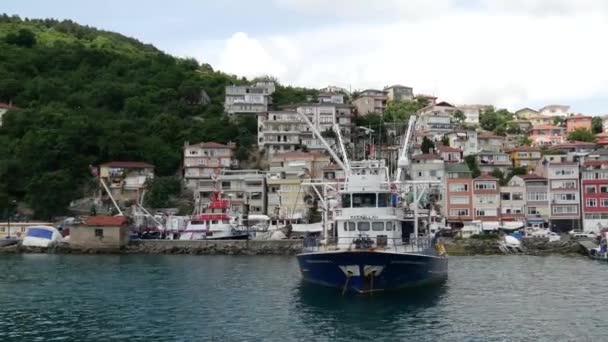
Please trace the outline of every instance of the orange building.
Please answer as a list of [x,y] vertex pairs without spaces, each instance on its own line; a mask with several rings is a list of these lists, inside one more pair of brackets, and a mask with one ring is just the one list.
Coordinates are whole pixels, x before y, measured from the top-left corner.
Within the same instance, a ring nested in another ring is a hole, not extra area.
[[584,128],[590,130],[591,130],[592,126],[592,117],[590,116],[586,116],[581,114],[577,114],[577,115],[570,116],[565,118],[567,132],[570,132],[579,128]]

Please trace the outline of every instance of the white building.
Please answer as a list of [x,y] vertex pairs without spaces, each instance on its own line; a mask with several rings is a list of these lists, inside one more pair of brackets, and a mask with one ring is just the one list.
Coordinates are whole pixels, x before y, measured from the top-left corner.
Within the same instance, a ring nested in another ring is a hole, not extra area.
[[[196,192],[200,181],[207,180],[217,177],[222,169],[230,169],[238,166],[238,162],[234,157],[235,144],[225,145],[213,142],[204,142],[190,145],[187,141],[184,145],[183,158],[183,174],[186,187]],[[206,187],[209,184],[204,183]]]
[[392,101],[409,101],[413,100],[414,96],[413,92],[413,88],[401,85],[391,85],[393,86],[385,87],[383,91],[386,93],[389,102]]
[[446,134],[449,142],[449,146],[462,150],[464,157],[477,154],[479,152],[479,148],[477,134],[476,130],[456,130]]
[[265,112],[268,110],[268,105],[272,103],[271,95],[275,92],[275,86],[273,82],[258,82],[252,86],[236,86],[234,85],[225,87],[225,100],[224,107],[225,111],[229,116],[242,115],[248,114],[253,115]]
[[464,123],[474,125],[478,125],[480,117],[484,110],[491,108],[491,106],[483,105],[462,105],[457,107],[464,115],[465,119]]
[[540,114],[545,116],[549,116],[554,117],[552,116],[566,117],[570,108],[570,106],[564,105],[548,105],[539,109]]

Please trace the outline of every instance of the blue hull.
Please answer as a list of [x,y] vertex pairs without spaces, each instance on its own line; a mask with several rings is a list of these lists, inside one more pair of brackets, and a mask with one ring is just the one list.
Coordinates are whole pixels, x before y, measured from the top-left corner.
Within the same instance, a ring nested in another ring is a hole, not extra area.
[[447,279],[447,270],[448,262],[447,258],[418,254],[390,253],[371,251],[338,251],[334,252],[304,253],[297,256],[302,276],[305,281],[321,285],[338,288],[345,292],[366,293],[380,291],[395,290],[418,285],[441,282]]

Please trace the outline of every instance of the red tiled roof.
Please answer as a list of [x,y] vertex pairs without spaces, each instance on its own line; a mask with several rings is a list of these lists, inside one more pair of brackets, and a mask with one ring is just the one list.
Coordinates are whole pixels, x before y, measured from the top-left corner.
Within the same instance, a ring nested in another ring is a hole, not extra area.
[[105,163],[99,165],[102,166],[111,167],[122,168],[154,168],[154,165],[149,164],[144,162],[128,161],[113,161]]
[[577,114],[577,115],[566,117],[565,120],[566,121],[574,119],[590,119],[591,121],[592,117],[590,116],[583,115],[581,114]]
[[546,178],[535,174],[527,174],[520,176],[520,177],[525,180],[536,180],[534,179],[541,180],[546,180]]
[[590,166],[595,166],[608,165],[608,160],[602,160],[598,161],[586,161],[584,164],[585,167]]
[[438,151],[442,153],[447,152],[461,152],[461,150],[460,149],[447,146],[440,146],[438,149]]
[[411,158],[414,160],[432,160],[436,159],[437,160],[441,160],[441,158],[439,155],[435,154],[417,154],[419,155],[415,155]]
[[88,226],[121,226],[127,223],[127,217],[123,216],[109,216],[102,215],[98,216],[91,216],[86,219],[84,223]]
[[498,179],[488,174],[484,174],[475,178],[474,180],[498,180]]

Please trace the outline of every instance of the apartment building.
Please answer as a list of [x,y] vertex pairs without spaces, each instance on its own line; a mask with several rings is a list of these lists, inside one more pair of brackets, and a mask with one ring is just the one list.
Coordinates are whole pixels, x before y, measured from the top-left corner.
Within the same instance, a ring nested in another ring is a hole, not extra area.
[[372,89],[368,89],[359,93],[359,94],[352,102],[356,110],[357,115],[366,115],[370,113],[378,113],[380,114],[384,112],[388,99],[387,93],[383,91]]
[[538,163],[541,159],[541,152],[540,148],[536,147],[526,146],[519,146],[505,151],[510,154],[511,162],[512,160],[513,167],[525,167],[529,171],[533,170],[537,167]]
[[526,185],[524,179],[518,176],[513,176],[506,185],[500,187],[500,217],[502,221],[524,221],[526,217],[525,213],[526,203]]
[[557,116],[560,117],[565,117],[568,115],[568,111],[570,108],[570,106],[553,104],[554,105],[548,105],[539,109],[539,112],[541,115],[553,117]]
[[265,155],[270,158],[277,153],[282,153],[296,150],[298,148],[302,147],[302,132],[308,132],[307,137],[310,137],[310,130],[306,124],[302,122],[298,114],[294,111],[271,111],[258,114],[258,146],[260,150],[265,150]]
[[228,169],[238,167],[238,162],[234,156],[234,150],[236,145],[232,143],[226,145],[213,142],[203,142],[196,144],[190,144],[186,141],[183,148],[183,176],[186,187],[196,192],[200,181],[212,179],[220,174],[221,169]]
[[539,126],[534,126],[531,131],[530,139],[532,140],[534,146],[542,147],[543,146],[549,146],[561,144],[565,142],[566,138],[566,132],[564,127],[555,126],[551,125],[543,125]]
[[504,148],[505,141],[505,137],[497,135],[490,133],[479,133],[477,139],[478,137],[478,144],[480,151],[502,152]]
[[228,116],[233,117],[240,115],[256,115],[268,111],[268,107],[272,102],[272,95],[275,90],[275,86],[274,82],[258,82],[253,85],[241,86],[232,85],[225,88],[225,97],[224,108],[225,112]]
[[387,99],[388,102],[393,101],[410,101],[414,99],[413,88],[401,85],[392,85],[383,89],[384,93],[386,93]]
[[532,117],[537,116],[541,115],[540,114],[539,112],[533,109],[526,107],[521,109],[514,112],[515,116],[520,119],[527,120]]
[[[243,214],[247,212],[246,208],[248,205],[250,214],[265,214],[267,201],[266,194],[266,175],[262,172],[258,170],[222,170],[218,179],[223,196],[230,200],[231,208],[237,212]],[[215,189],[210,190],[215,192]]]
[[508,171],[512,164],[510,158],[508,154],[501,151],[492,151],[482,150],[477,154],[477,158],[480,171],[483,173],[491,173],[497,169],[504,173],[508,172]]
[[577,129],[581,128],[586,129],[592,131],[592,116],[587,116],[580,114],[575,115],[569,116],[564,119],[566,124],[566,130],[568,133]]
[[550,215],[550,204],[548,190],[548,182],[547,178],[534,174],[529,174],[521,176],[525,184],[526,203],[525,214],[527,225],[533,227],[548,227]]
[[461,105],[456,108],[463,113],[465,117],[464,123],[472,125],[479,125],[479,119],[482,113],[486,110],[492,108],[492,106],[484,105],[472,105]]
[[583,229],[586,231],[593,231],[598,232],[603,228],[608,227],[608,160],[599,160],[597,161],[586,161],[582,167],[581,176],[582,203],[583,211]]
[[463,154],[461,150],[460,149],[448,146],[441,146],[437,148],[438,153],[445,163],[461,163],[463,160]]
[[473,220],[473,181],[471,172],[463,162],[459,164],[445,164],[445,189],[447,190],[445,204],[447,220],[450,225],[454,228],[461,228],[464,222]]
[[462,152],[464,157],[477,154],[479,150],[478,143],[478,136],[476,130],[457,130],[444,134],[448,138],[449,146],[460,149]]
[[499,186],[498,179],[486,174],[473,179],[473,199],[474,219],[482,221],[495,222],[499,222],[500,205]]
[[579,228],[581,214],[579,180],[579,168],[578,163],[571,161],[573,159],[568,156],[545,156],[537,168],[536,173],[547,178],[549,187],[548,191],[550,204],[550,226],[552,230],[560,232]]

